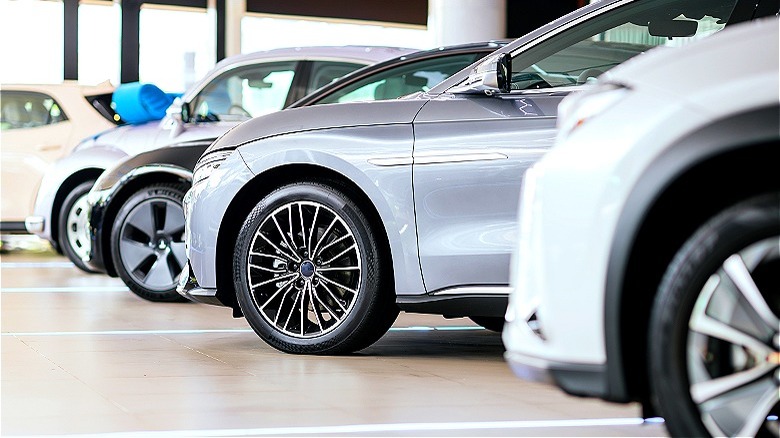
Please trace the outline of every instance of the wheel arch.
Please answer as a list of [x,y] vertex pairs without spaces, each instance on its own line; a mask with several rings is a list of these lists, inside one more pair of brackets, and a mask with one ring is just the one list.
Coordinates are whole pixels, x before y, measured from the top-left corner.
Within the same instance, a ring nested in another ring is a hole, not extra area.
[[218,236],[216,249],[217,297],[224,305],[233,308],[234,315],[241,316],[241,311],[236,300],[236,292],[233,285],[232,264],[234,247],[244,220],[259,200],[277,188],[287,184],[303,181],[299,175],[307,175],[305,181],[322,183],[344,191],[354,202],[363,207],[370,224],[380,237],[380,249],[384,255],[389,257],[386,268],[390,270],[390,278],[395,278],[391,254],[391,247],[387,230],[376,207],[367,194],[352,180],[338,171],[311,163],[297,163],[275,167],[254,177],[244,185],[231,202],[225,212]]
[[[152,184],[167,183],[181,183],[189,187],[192,182],[192,171],[182,167],[171,165],[149,165],[136,168],[117,184],[106,207],[102,220],[103,224],[113,224],[117,217],[121,208],[128,199],[141,188]],[[111,233],[113,228],[102,225],[100,231],[100,240],[102,261],[107,274],[113,277],[118,276],[111,251]]]
[[634,186],[624,205],[616,227],[608,262],[605,293],[605,333],[608,385],[607,398],[614,401],[646,401],[649,393],[647,374],[646,340],[651,307],[664,272],[677,251],[696,229],[717,212],[747,197],[780,188],[780,180],[776,176],[776,165],[780,144],[777,136],[780,131],[778,106],[771,106],[738,114],[713,122],[686,136],[667,149],[648,167]]
[[67,177],[60,186],[57,191],[52,205],[51,218],[51,223],[50,227],[52,240],[59,246],[59,229],[60,211],[65,200],[74,188],[83,183],[91,180],[95,181],[105,169],[94,167],[89,168],[81,169]]

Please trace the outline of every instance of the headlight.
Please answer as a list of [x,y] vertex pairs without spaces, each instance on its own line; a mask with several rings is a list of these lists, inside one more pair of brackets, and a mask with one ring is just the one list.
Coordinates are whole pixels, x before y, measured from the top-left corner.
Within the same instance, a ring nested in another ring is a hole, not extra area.
[[558,113],[558,132],[559,140],[566,137],[587,121],[613,106],[629,92],[629,88],[615,84],[603,84],[584,92],[573,95],[563,100],[559,106]]
[[220,151],[211,153],[201,158],[196,165],[193,174],[193,185],[194,185],[208,178],[214,170],[220,166],[222,162],[226,160],[235,150],[229,150],[227,151]]

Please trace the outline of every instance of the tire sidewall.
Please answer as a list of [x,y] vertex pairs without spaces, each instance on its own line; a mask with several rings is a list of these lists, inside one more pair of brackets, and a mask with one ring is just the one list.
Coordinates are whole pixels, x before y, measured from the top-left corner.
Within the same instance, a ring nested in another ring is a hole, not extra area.
[[122,261],[120,249],[120,242],[123,226],[131,212],[142,203],[156,199],[173,201],[181,206],[185,190],[183,186],[174,184],[154,184],[146,187],[132,194],[120,208],[112,227],[110,235],[110,244],[112,260],[117,273],[132,292],[147,300],[153,301],[172,302],[186,301],[176,290],[175,282],[171,288],[164,291],[149,289],[140,284],[125,267]]
[[[270,194],[255,206],[241,228],[234,255],[234,285],[241,310],[251,326],[264,340],[277,349],[293,353],[305,353],[326,354],[331,351],[340,351],[343,344],[352,342],[351,335],[363,324],[368,312],[366,311],[378,297],[376,297],[380,282],[377,262],[377,251],[371,231],[364,216],[346,196],[334,189],[313,183],[297,183],[280,188]],[[338,214],[347,225],[360,246],[360,255],[362,267],[359,292],[350,312],[337,328],[323,335],[310,338],[296,338],[283,333],[271,325],[259,311],[248,287],[247,269],[248,255],[255,233],[265,218],[279,207],[286,204],[300,201],[313,201],[323,204]]]
[[769,195],[738,204],[725,210],[704,225],[685,243],[669,266],[660,286],[652,311],[648,342],[649,348],[652,402],[667,421],[667,427],[673,436],[709,436],[708,432],[701,419],[701,415],[690,394],[690,383],[688,375],[687,347],[689,332],[688,327],[694,306],[706,282],[723,264],[728,257],[759,241],[780,234],[780,195]]
[[89,192],[94,185],[94,181],[86,181],[76,186],[68,195],[61,206],[58,221],[58,227],[59,231],[58,242],[63,254],[81,270],[88,273],[98,273],[99,271],[93,269],[86,265],[76,253],[71,246],[68,237],[67,222],[70,211],[77,200],[83,195]]

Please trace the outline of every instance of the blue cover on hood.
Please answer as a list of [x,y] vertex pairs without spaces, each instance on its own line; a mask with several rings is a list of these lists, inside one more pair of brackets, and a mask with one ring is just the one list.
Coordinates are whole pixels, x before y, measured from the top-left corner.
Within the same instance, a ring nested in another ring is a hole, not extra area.
[[162,119],[166,113],[166,109],[170,106],[174,99],[174,97],[164,92],[159,88],[152,84],[143,84],[138,82],[122,84],[116,88],[111,99],[116,107],[114,109],[126,123],[137,124],[144,123],[149,121]]

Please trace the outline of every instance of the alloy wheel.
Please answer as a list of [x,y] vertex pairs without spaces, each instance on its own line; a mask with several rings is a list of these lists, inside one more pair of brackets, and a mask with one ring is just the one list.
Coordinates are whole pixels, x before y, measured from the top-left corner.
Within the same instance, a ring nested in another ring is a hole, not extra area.
[[122,226],[119,243],[119,251],[121,262],[131,277],[147,289],[161,291],[170,289],[176,285],[179,276],[186,262],[185,245],[183,241],[184,215],[181,205],[171,200],[153,198],[137,204],[128,215]]
[[321,336],[334,330],[343,322],[355,305],[361,286],[361,251],[353,232],[341,216],[323,204],[313,201],[287,202],[276,209],[262,221],[253,236],[247,257],[246,271],[249,289],[256,308],[269,325],[286,335],[297,338],[311,338]]
[[90,249],[90,242],[87,230],[87,210],[88,206],[87,201],[88,193],[85,193],[77,198],[68,212],[65,230],[68,243],[74,254],[83,260],[88,257]]
[[715,273],[711,275],[698,295],[690,318],[686,354],[691,399],[699,410],[704,425],[712,436],[754,436],[763,428],[778,435],[778,417],[780,402],[780,319],[777,275],[780,265],[780,237],[773,237],[755,243],[729,257]]

